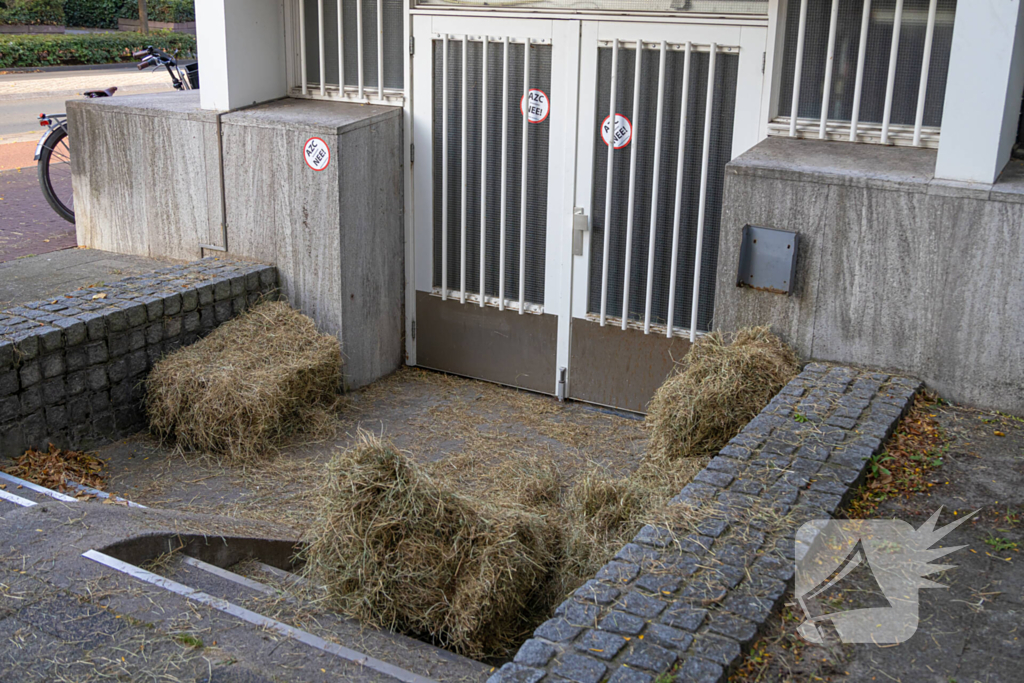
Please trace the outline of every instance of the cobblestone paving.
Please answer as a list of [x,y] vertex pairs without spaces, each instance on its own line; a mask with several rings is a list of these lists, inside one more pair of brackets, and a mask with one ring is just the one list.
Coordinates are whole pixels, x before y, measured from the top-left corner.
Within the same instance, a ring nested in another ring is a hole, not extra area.
[[580,683],[652,683],[660,673],[671,671],[679,682],[719,682],[738,661],[792,585],[794,535],[803,522],[833,516],[850,490],[862,480],[868,459],[880,449],[921,385],[913,379],[814,363],[809,365],[671,501],[662,519],[653,520],[583,587],[556,609],[555,617],[541,625],[515,656],[490,679],[490,683],[529,683],[565,681]]

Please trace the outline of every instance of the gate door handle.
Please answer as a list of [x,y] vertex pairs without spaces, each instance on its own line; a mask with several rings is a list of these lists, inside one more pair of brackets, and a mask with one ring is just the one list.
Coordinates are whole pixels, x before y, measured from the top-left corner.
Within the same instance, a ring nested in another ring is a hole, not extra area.
[[578,207],[574,207],[573,214],[573,225],[572,223],[573,235],[572,252],[574,256],[578,256],[583,255],[583,234],[589,230],[589,220],[583,208]]

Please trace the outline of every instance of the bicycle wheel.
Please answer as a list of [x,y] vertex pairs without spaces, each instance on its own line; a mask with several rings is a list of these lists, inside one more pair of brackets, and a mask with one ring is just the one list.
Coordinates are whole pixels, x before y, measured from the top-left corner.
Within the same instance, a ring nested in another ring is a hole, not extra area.
[[71,152],[66,129],[62,127],[54,130],[46,139],[43,145],[38,163],[38,175],[43,194],[50,206],[63,218],[71,223],[75,222],[73,203],[71,162]]

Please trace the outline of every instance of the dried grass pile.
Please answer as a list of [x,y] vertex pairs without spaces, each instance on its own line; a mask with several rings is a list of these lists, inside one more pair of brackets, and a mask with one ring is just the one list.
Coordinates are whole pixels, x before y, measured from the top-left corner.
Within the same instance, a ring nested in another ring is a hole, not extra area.
[[764,326],[741,329],[730,344],[721,332],[709,333],[693,345],[687,355],[656,393],[650,404],[647,420],[650,430],[649,457],[655,460],[673,460],[717,451],[766,405],[799,371],[798,359],[790,348]]
[[266,302],[219,326],[207,338],[174,352],[155,365],[147,380],[146,407],[152,429],[161,435],[174,437],[180,447],[226,456],[230,460],[243,462],[271,452],[281,439],[309,424],[311,416],[336,400],[341,378],[341,358],[339,342],[335,337],[317,332],[314,321],[281,302]]
[[[491,656],[517,643],[536,615],[547,607],[545,592],[558,544],[554,526],[544,517],[513,504],[502,505],[457,494],[436,481],[388,443],[364,434],[357,447],[338,453],[330,463],[320,494],[319,515],[307,535],[306,570],[329,589],[333,606],[372,625],[426,637],[457,652],[474,657]],[[536,491],[523,491],[529,497]]]

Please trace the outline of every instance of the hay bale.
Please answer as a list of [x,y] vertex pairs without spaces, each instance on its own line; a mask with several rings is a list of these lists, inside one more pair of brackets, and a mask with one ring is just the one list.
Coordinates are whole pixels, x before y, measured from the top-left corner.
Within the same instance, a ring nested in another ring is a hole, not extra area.
[[206,338],[172,353],[155,365],[146,382],[146,408],[152,429],[160,435],[173,436],[181,447],[227,456],[231,460],[246,461],[272,450],[281,439],[304,425],[312,409],[334,402],[341,382],[341,359],[339,342],[336,337],[318,333],[314,321],[280,301],[259,304],[240,316],[221,325]]
[[309,574],[327,587],[334,607],[375,626],[427,637],[457,652],[474,657],[495,656],[518,642],[539,610],[544,609],[542,593],[553,561],[554,529],[543,517],[513,506],[507,507],[462,496],[442,487],[388,443],[364,434],[358,446],[333,456],[321,491],[318,516],[307,535],[308,546],[304,553]]
[[716,452],[768,403],[799,371],[797,356],[765,326],[741,329],[730,345],[720,332],[709,333],[697,342],[656,393],[649,407],[647,423],[651,430],[648,456],[659,461]]

